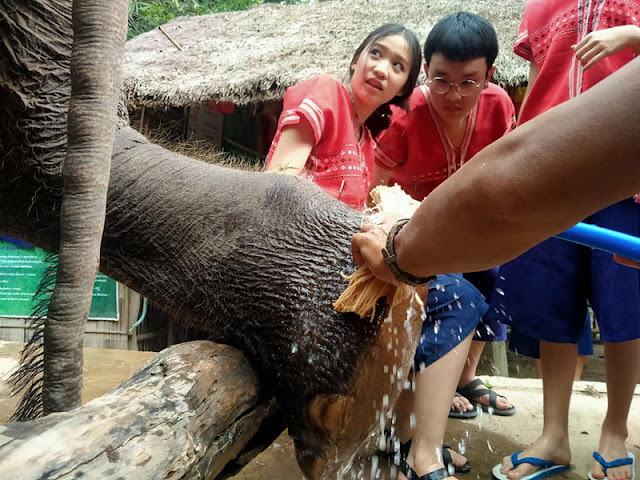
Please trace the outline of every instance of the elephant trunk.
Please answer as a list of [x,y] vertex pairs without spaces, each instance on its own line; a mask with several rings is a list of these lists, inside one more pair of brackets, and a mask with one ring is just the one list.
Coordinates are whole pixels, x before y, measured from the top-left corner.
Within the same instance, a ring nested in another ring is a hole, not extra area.
[[128,8],[128,0],[107,1],[75,0],[73,4],[72,17],[74,35],[71,62],[71,99],[69,105],[67,125],[68,143],[63,173],[64,189],[61,207],[59,260],[55,287],[51,300],[44,330],[45,365],[43,383],[43,408],[45,414],[73,409],[81,404],[83,332],[91,301],[92,290],[99,264],[100,246],[104,224],[111,155],[116,126],[117,105],[121,83],[121,67],[125,44]]

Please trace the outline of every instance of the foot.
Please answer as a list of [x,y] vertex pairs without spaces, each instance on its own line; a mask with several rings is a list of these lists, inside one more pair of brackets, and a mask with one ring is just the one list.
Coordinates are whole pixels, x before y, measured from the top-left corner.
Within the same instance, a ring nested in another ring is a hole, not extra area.
[[[412,447],[406,460],[406,465],[414,471],[415,475],[411,477],[411,480],[421,480],[425,477],[428,477],[424,480],[430,480],[427,475],[445,468],[442,457],[442,451],[439,449],[432,450],[428,449],[424,451],[420,455],[416,455],[417,452]],[[463,466],[468,461],[464,456],[450,449],[448,449],[452,456],[453,466]],[[396,480],[407,480],[407,471],[404,474],[401,467]],[[457,480],[455,476],[447,476],[445,480]],[[437,476],[438,480],[443,477]],[[452,472],[451,468],[449,471]]]
[[453,398],[451,408],[452,411],[459,412],[465,412],[474,410],[474,406],[467,398],[461,395],[457,394]]
[[[544,437],[540,437],[528,448],[522,451],[517,458],[531,457],[535,457],[553,462],[560,465],[569,464],[571,460],[571,456],[568,439],[560,441],[552,441]],[[503,457],[502,467],[499,471],[511,480],[518,480],[537,471],[540,468],[533,465],[524,463],[519,465],[515,469],[511,461],[511,456]]]
[[[407,465],[413,470],[411,480],[429,480],[428,475],[444,468],[444,465],[441,463],[436,463],[428,465],[420,465],[419,467],[417,463],[415,466],[410,465],[407,461]],[[400,470],[397,476],[397,480],[408,480],[408,478],[402,470]],[[448,476],[442,480],[457,480],[456,476]],[[438,480],[442,478],[441,476],[437,476]]]
[[[496,401],[496,409],[501,410],[508,410],[514,406],[508,401],[506,397],[498,394]],[[473,397],[473,400],[478,403],[479,403],[485,407],[490,407],[490,397],[489,393],[484,395]],[[472,391],[480,390],[488,388],[482,382],[477,382],[478,384],[474,387]],[[477,379],[475,379],[470,382],[460,382],[463,384],[458,386],[459,391],[467,387]],[[464,393],[465,397],[469,397],[471,396]]]
[[465,467],[466,464],[467,466],[468,459],[463,455],[459,453],[451,448],[447,448],[447,449],[451,456],[451,462],[453,466],[457,469],[461,469]]
[[[608,431],[603,426],[599,446],[597,451],[603,457],[605,461],[610,462],[619,459],[627,458],[627,449],[625,445],[626,436],[619,435]],[[607,480],[631,480],[633,474],[631,465],[624,465],[624,466],[608,468],[606,476]],[[605,477],[603,466],[598,461],[594,460],[590,471],[591,475],[594,479],[604,479]]]

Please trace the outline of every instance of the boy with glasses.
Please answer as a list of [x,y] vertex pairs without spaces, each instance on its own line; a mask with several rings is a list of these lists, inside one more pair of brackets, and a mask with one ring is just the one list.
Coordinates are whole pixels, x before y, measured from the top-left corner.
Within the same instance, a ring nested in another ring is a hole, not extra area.
[[[498,52],[498,42],[494,28],[488,20],[475,14],[460,12],[443,17],[432,29],[424,45],[426,85],[416,88],[411,96],[409,113],[397,109],[393,110],[391,126],[377,139],[374,186],[399,184],[409,195],[420,201],[483,148],[510,131],[515,122],[514,106],[506,91],[489,81],[495,70],[493,64]],[[413,439],[407,458],[400,461],[400,469],[405,477],[425,479],[455,478],[442,471],[443,459],[453,453],[442,449],[442,442],[456,387],[461,391],[454,401],[453,414],[465,418],[477,415],[476,405],[497,414],[508,415],[515,413],[515,409],[506,399],[485,388],[481,381],[475,378],[475,372],[485,341],[505,340],[506,328],[498,323],[476,327],[486,312],[487,306],[479,290],[459,274],[439,275],[430,283],[426,306],[426,317],[414,362],[415,394],[409,390],[405,391],[396,405],[398,439],[403,442]],[[495,278],[490,270],[480,279],[486,296],[492,291]],[[463,460],[453,457],[458,472],[466,471]]]

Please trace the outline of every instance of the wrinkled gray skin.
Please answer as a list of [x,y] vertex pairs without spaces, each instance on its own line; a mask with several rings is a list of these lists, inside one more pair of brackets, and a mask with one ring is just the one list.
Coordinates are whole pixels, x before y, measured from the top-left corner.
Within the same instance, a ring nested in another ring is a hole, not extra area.
[[63,172],[64,192],[61,204],[59,243],[56,281],[44,326],[44,369],[42,397],[44,415],[59,411],[68,411],[82,405],[82,380],[83,358],[82,351],[84,328],[91,304],[93,285],[100,260],[100,245],[103,231],[112,146],[115,132],[128,11],[128,0],[74,0],[72,12],[73,26],[73,43],[70,70],[72,87],[67,119],[67,146]]
[[[122,121],[119,125],[113,147],[100,270],[169,309],[186,323],[208,331],[214,340],[241,348],[285,408],[300,467],[309,479],[333,478],[378,424],[378,417],[399,394],[420,331],[418,314],[406,319],[406,304],[385,321],[380,314],[374,321],[334,312],[332,305],[346,285],[339,272],[353,270],[349,247],[350,236],[358,229],[361,216],[304,179],[274,174],[242,172],[208,165],[167,151],[151,144]],[[42,1],[23,6],[0,4],[0,53],[7,61],[0,64],[0,143],[6,161],[0,164],[0,234],[23,238],[51,251],[59,248],[60,210],[60,166],[66,150],[65,126],[69,94],[70,27],[67,16],[68,2]],[[25,15],[41,27],[25,29]]]

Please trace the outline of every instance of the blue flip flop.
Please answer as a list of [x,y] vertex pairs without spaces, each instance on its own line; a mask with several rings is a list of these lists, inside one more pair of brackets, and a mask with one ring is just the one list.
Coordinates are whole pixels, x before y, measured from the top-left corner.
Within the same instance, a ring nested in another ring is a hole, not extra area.
[[[512,454],[511,459],[512,464],[516,467],[521,464],[525,463],[540,467],[537,471],[529,475],[522,477],[522,480],[539,480],[553,476],[569,470],[571,469],[571,465],[565,464],[557,464],[551,461],[535,457],[530,457],[518,458],[518,455],[523,451],[518,451]],[[502,464],[498,464],[492,469],[493,480],[509,480],[508,477],[500,472]]]
[[[607,480],[607,469],[627,465],[632,465],[632,480],[635,480],[636,476],[635,475],[635,458],[632,452],[627,452],[628,456],[624,458],[619,459],[608,462],[597,452],[593,452],[593,458],[600,463],[603,467],[604,472],[605,476],[603,480]],[[588,476],[588,480],[601,480],[599,479],[595,479],[589,471]]]

